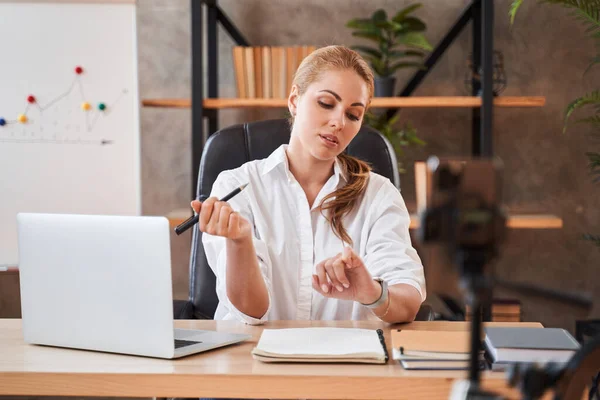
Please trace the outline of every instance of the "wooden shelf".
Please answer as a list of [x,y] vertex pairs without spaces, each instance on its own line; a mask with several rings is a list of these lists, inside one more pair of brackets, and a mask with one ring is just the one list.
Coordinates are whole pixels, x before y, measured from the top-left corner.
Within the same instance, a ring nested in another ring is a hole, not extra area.
[[[509,215],[506,225],[507,228],[512,229],[563,229],[563,223],[562,219],[556,216],[548,214],[516,214],[514,215]],[[417,229],[420,224],[419,218],[415,214],[411,214],[411,222],[410,229]]]
[[[562,219],[553,215],[541,214],[521,214],[519,215],[510,215],[507,224],[507,228],[518,229],[560,229],[563,227],[563,223]],[[173,211],[166,215],[172,228],[180,224],[192,215],[192,211],[189,209],[179,209]],[[417,229],[419,226],[419,217],[415,214],[411,214],[411,220],[410,229]]]
[[144,99],[141,104],[145,107],[173,108],[191,108],[191,99]]
[[[472,108],[481,106],[481,98],[470,96],[437,96],[417,97],[411,96],[409,97],[398,97],[376,98],[372,100],[371,107],[376,108],[433,108],[437,107],[444,108]],[[287,107],[287,99],[272,99],[208,98],[204,100],[204,108],[209,109],[242,108],[282,108]],[[545,105],[546,98],[542,96],[519,97],[509,96],[500,96],[494,99],[494,105],[498,107],[541,107]],[[146,99],[141,102],[144,107],[191,108],[191,99]]]

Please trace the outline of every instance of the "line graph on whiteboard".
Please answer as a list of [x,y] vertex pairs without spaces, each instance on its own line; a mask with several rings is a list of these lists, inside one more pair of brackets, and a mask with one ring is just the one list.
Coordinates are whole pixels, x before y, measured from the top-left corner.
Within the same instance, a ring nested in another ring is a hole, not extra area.
[[2,110],[0,108],[0,142],[11,143],[75,144],[102,145],[111,145],[115,139],[99,138],[95,137],[94,130],[103,119],[109,118],[124,96],[128,95],[128,89],[123,89],[112,98],[110,102],[100,101],[92,103],[86,94],[82,77],[84,69],[78,65],[75,69],[75,75],[68,89],[55,96],[48,96],[44,99],[33,94],[26,95],[25,104],[22,112],[11,118],[2,114]]

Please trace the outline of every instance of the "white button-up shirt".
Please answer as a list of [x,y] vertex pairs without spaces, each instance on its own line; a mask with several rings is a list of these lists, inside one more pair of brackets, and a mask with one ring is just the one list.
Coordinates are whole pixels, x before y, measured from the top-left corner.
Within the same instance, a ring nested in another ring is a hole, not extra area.
[[[251,324],[259,324],[267,320],[354,320],[377,319],[369,309],[357,302],[324,297],[312,289],[312,276],[318,263],[341,252],[344,244],[336,235],[318,207],[323,197],[346,184],[346,177],[336,160],[333,174],[323,187],[310,209],[305,193],[290,171],[285,150],[288,145],[282,145],[266,159],[251,161],[236,169],[222,172],[214,183],[211,196],[221,198],[238,186],[249,183],[243,191],[227,202],[254,226],[254,244],[260,269],[268,290],[269,306],[264,316],[258,319],[246,315],[234,307],[227,297],[225,238],[203,234],[203,243],[208,262],[216,276],[216,290],[219,302],[214,318],[239,320]],[[352,212],[344,217],[343,224],[353,242],[353,249],[361,258],[373,277],[381,277],[391,285],[403,283],[415,286],[424,301],[426,296],[424,273],[421,261],[411,243],[409,232],[410,217],[399,191],[387,178],[372,172],[365,193]]]

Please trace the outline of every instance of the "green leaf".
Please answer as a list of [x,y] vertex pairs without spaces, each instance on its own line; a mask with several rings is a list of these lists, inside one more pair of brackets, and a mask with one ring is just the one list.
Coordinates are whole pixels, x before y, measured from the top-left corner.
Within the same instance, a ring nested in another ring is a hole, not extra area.
[[383,41],[379,43],[379,48],[382,54],[387,55],[389,51],[389,44],[387,41]]
[[391,21],[390,23],[391,29],[393,32],[397,32],[402,30],[403,28],[404,30],[404,25]]
[[348,21],[346,25],[346,27],[355,29],[371,31],[375,30],[375,25],[371,19],[351,19],[353,20]]
[[406,50],[405,53],[406,56],[412,56],[425,57],[426,55],[427,54],[422,51],[418,50]]
[[376,21],[375,24],[376,27],[385,31],[393,31],[394,29],[394,25],[392,25],[392,23],[388,21]]
[[401,68],[424,68],[424,64],[423,63],[413,62],[399,62],[394,64],[389,68],[392,73]]
[[579,7],[574,10],[575,15],[588,26],[588,33],[600,28],[600,14],[598,8],[599,4],[596,4],[595,6],[580,4]]
[[405,44],[406,46],[418,48],[429,51],[433,50],[431,45],[422,33],[413,32],[415,33],[408,33],[398,38],[399,42]]
[[406,57],[418,57],[422,58],[426,55],[422,51],[414,50],[393,50],[389,52],[388,57],[391,59]]
[[410,5],[405,8],[401,10],[393,17],[393,21],[401,23],[407,15],[411,13],[416,10],[422,6],[422,4],[418,3],[416,4]]
[[513,25],[518,10],[522,4],[524,0],[513,0],[510,6],[509,14],[510,18],[510,25]]
[[408,27],[409,30],[417,32],[421,32],[426,30],[426,24],[421,20],[419,18],[409,17],[404,20],[402,24],[403,27]]
[[373,24],[372,26],[361,29],[354,31],[354,33],[365,33],[374,34],[379,36],[383,38],[383,32]]
[[387,69],[385,64],[382,60],[378,59],[371,58],[371,64],[374,71],[378,76],[387,76],[388,74]]
[[598,114],[587,118],[579,119],[574,122],[578,123],[585,123],[590,124],[595,127],[598,128],[600,128],[600,114]]
[[423,140],[415,136],[414,138],[413,136],[411,143],[420,146],[425,146],[427,143]]
[[600,55],[598,55],[593,58],[588,66],[584,72],[584,76],[588,73],[591,68],[600,63]]
[[380,35],[374,33],[364,32],[354,32],[353,31],[352,36],[359,37],[367,39],[374,41],[378,43],[385,39]]
[[374,12],[371,18],[374,22],[381,21],[385,21],[389,18],[387,18],[387,13],[382,9],[378,9],[378,10]]
[[591,174],[596,177],[593,180],[594,183],[598,183],[600,180],[600,153],[594,152],[587,152],[586,155],[588,158],[588,168]]
[[569,118],[573,112],[584,107],[588,105],[600,105],[600,90],[595,90],[595,91],[580,97],[574,100],[568,105],[566,109],[564,123],[563,132],[566,132],[567,124]]
[[395,127],[399,117],[398,114],[388,120],[385,112],[378,115],[368,112],[365,116],[363,123],[375,129],[388,139],[392,145],[399,160],[404,156],[404,147],[416,145],[417,146],[422,146],[426,144],[426,142],[417,137],[415,128],[408,121],[404,126],[399,129]]
[[592,37],[596,37],[600,29],[600,1],[596,0],[538,0],[539,3],[548,3],[562,6],[572,11],[571,15],[583,23],[586,27],[586,33],[590,34]]

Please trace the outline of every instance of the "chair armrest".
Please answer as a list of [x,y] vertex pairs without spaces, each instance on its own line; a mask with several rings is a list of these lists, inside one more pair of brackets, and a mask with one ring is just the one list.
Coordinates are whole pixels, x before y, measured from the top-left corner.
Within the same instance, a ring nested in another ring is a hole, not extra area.
[[436,318],[434,318],[434,313],[433,309],[430,305],[424,304],[422,304],[415,318],[415,321],[432,321]]
[[194,309],[193,305],[190,301],[186,300],[173,300],[173,311],[174,319],[194,319]]

